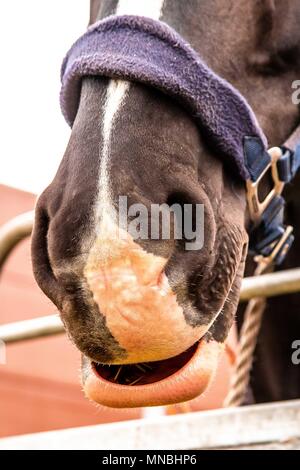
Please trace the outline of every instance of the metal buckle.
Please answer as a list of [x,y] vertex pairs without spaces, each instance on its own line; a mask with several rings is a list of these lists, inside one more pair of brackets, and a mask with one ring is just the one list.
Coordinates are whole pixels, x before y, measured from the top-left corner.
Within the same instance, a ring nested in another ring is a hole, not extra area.
[[[270,203],[274,196],[282,193],[284,186],[284,182],[280,181],[278,173],[277,162],[281,158],[283,154],[282,150],[278,147],[274,147],[268,150],[271,160],[256,181],[248,180],[246,181],[247,193],[247,198],[250,215],[251,220],[256,224],[260,221],[262,214]],[[259,200],[258,193],[259,185],[262,180],[264,176],[271,167],[272,177],[274,184],[272,189],[262,202]]]
[[284,256],[288,250],[290,245],[287,243],[289,238],[293,231],[293,226],[287,226],[282,236],[277,240],[273,241],[273,249],[270,255],[268,256],[259,255],[255,256],[254,260],[256,261],[257,265],[255,272],[255,275],[259,275],[266,271],[274,262],[276,258],[280,253]]

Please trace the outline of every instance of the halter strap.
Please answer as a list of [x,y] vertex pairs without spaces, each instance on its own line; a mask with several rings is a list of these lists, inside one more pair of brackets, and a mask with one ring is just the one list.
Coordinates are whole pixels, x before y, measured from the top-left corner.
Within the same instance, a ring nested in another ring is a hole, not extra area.
[[[245,161],[249,172],[250,178],[246,181],[248,205],[252,226],[250,229],[250,242],[249,247],[251,252],[256,255],[256,259],[258,266],[256,273],[259,274],[266,270],[271,264],[280,265],[284,259],[294,240],[293,227],[284,225],[284,218],[285,200],[281,195],[285,185],[294,178],[300,167],[300,125],[296,129],[282,146],[273,148],[266,152],[261,145],[256,139],[246,139],[244,146],[245,152]],[[259,198],[259,184],[269,170],[273,183],[273,187],[267,196],[261,201]]]
[[300,144],[300,125],[298,125],[298,126],[292,133],[285,142],[284,145],[284,146],[294,152],[295,152],[297,148]]
[[125,15],[108,17],[91,26],[83,36],[76,41],[67,54],[62,65],[61,74],[62,85],[60,99],[62,111],[68,123],[72,125],[76,116],[79,103],[82,77],[87,76],[100,76],[124,79],[145,84],[161,91],[180,103],[191,115],[206,138],[206,142],[233,172],[245,181],[249,176],[244,160],[243,140],[245,136],[256,137],[266,149],[267,140],[256,119],[255,115],[245,99],[232,85],[211,70],[192,47],[173,29],[165,23],[149,18]]

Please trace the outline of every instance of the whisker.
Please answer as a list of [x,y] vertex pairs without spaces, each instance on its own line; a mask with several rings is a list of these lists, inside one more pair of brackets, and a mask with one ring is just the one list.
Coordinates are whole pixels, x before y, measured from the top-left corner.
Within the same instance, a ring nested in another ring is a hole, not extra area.
[[120,373],[123,366],[121,365],[118,369],[116,374],[114,378],[114,381],[116,381]]
[[143,363],[143,366],[149,370],[153,370],[153,366],[152,368],[149,364]]
[[141,375],[140,377],[133,381],[134,382],[129,383],[130,387],[131,386],[135,384],[140,381],[143,377]]

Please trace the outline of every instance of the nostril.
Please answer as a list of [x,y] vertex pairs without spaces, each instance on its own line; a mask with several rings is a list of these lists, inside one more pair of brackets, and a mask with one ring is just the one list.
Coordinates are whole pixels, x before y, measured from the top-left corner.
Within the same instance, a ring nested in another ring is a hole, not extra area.
[[[197,202],[192,199],[189,195],[182,192],[175,192],[170,194],[167,200],[167,204],[171,207],[177,207],[181,210],[175,211],[175,215],[177,218],[177,223],[180,223],[183,228],[185,224],[190,223],[193,231],[195,231],[196,227],[196,210]],[[189,218],[191,220],[186,220]]]
[[191,204],[196,201],[191,200],[191,197],[187,196],[189,195],[182,191],[175,191],[170,194],[169,195],[167,199],[167,204],[170,205],[174,204],[175,203],[179,204],[182,206],[185,204],[189,203]]
[[192,239],[192,237],[197,238],[197,233],[199,233],[199,228],[203,227],[204,222],[201,218],[201,211],[199,211],[200,204],[198,199],[192,195],[178,191],[170,194],[167,200],[167,203],[171,211],[174,215],[174,236],[177,240],[177,247],[182,248],[185,252],[186,242]]
[[39,206],[36,207],[35,218],[32,236],[31,247],[31,252],[33,271],[36,280],[39,286],[43,291],[53,302],[58,308],[60,307],[62,298],[60,286],[53,272],[49,257],[47,240],[49,227],[49,217],[45,209]]

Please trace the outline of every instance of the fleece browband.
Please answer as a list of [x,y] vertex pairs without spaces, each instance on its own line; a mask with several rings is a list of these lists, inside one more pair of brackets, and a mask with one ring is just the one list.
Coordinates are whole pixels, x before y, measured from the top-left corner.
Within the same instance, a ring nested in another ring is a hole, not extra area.
[[213,72],[202,60],[192,47],[175,31],[165,23],[144,17],[132,16],[111,16],[94,24],[73,45],[64,60],[61,72],[62,85],[60,98],[62,113],[71,126],[75,120],[80,98],[82,76],[102,76],[123,79],[142,83],[156,88],[177,100],[194,118],[209,145],[231,166],[242,179],[246,181],[250,177],[244,154],[245,138],[254,138],[260,149],[266,150],[267,141],[257,122],[254,114],[244,98],[233,86]]

